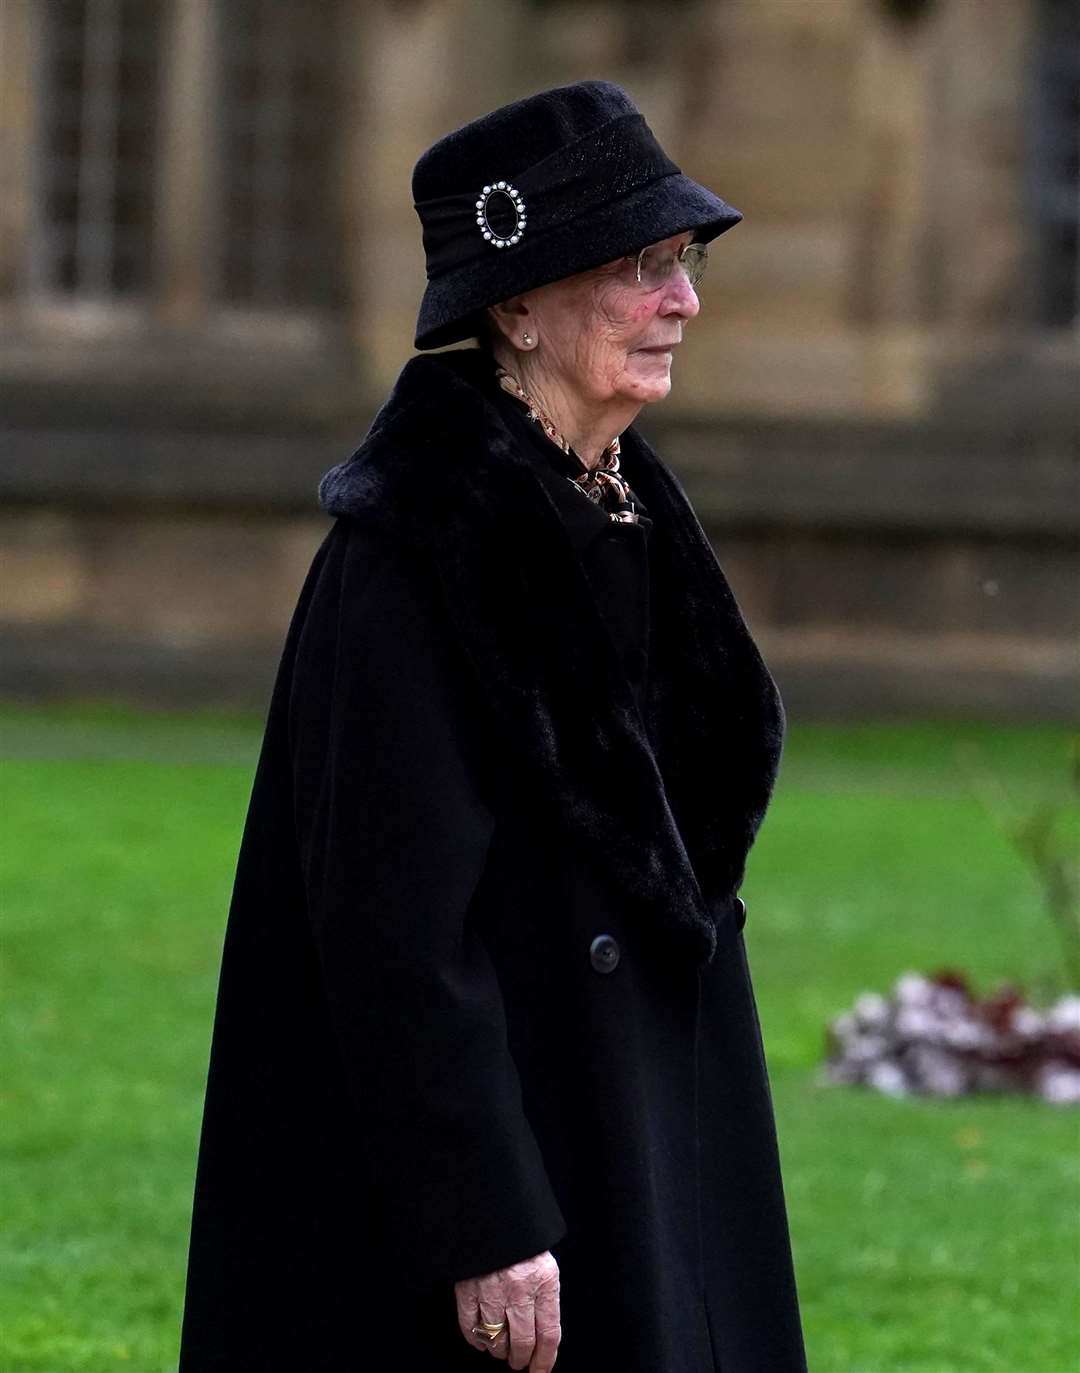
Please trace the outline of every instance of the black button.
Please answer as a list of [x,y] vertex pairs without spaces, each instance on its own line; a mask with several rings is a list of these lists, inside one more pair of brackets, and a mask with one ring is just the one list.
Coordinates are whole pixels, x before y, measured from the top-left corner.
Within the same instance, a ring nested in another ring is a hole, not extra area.
[[611,935],[601,934],[594,939],[590,946],[590,957],[593,968],[600,973],[610,973],[616,968],[620,957],[620,951],[618,943]]
[[734,900],[736,924],[736,929],[740,931],[744,927],[747,909],[746,904],[741,897],[736,896]]

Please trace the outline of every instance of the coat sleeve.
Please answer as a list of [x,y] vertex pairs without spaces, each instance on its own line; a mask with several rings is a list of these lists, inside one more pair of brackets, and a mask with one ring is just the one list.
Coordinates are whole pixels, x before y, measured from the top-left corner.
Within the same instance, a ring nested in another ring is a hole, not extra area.
[[481,780],[479,707],[427,572],[408,552],[339,520],[334,555],[327,562],[299,646],[289,718],[297,826],[309,915],[332,1024],[359,1121],[358,1164],[384,1218],[389,1263],[419,1283],[452,1281],[496,1270],[552,1247],[567,1230],[524,1110],[495,969],[470,918],[470,903],[483,871],[496,816]]

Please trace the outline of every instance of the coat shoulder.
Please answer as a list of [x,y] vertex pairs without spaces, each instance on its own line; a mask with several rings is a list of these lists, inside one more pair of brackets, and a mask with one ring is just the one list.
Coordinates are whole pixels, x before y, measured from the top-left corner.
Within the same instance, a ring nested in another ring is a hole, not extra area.
[[489,393],[490,361],[475,348],[413,358],[407,362],[360,444],[348,457],[325,473],[318,487],[319,504],[327,514],[349,518],[419,548],[452,547],[509,516],[535,496],[535,463],[522,453]]

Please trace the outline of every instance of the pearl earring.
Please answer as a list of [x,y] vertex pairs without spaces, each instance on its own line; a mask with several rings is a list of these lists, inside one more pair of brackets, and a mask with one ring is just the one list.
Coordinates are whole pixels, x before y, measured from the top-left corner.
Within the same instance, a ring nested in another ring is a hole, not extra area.
[[523,341],[525,345],[530,346],[533,341],[531,335],[527,332],[523,332]]

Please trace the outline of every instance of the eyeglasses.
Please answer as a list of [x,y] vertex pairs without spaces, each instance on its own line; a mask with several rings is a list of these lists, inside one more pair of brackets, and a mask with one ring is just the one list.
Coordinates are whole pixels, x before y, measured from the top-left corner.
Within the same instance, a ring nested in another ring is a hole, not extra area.
[[676,262],[682,265],[692,288],[697,286],[703,276],[707,263],[707,245],[701,242],[691,241],[675,252],[655,246],[644,247],[636,258],[636,282],[648,293],[659,290],[669,282],[675,270]]

